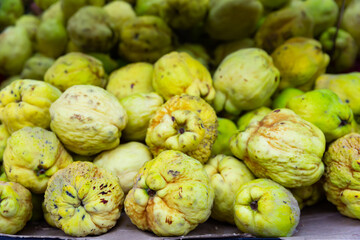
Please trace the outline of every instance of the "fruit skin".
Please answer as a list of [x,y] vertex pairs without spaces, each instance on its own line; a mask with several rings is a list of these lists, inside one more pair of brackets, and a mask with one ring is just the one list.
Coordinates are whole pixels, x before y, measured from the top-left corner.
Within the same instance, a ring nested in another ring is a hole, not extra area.
[[300,209],[302,209],[307,206],[312,206],[323,200],[325,193],[324,195],[323,184],[321,180],[309,186],[306,186],[297,188],[293,188],[289,189],[292,193],[295,198],[298,202]]
[[7,26],[13,25],[16,21],[16,20],[22,16],[24,12],[24,8],[23,4],[21,0],[3,0],[1,1],[0,10],[0,32],[4,30]]
[[128,118],[128,122],[123,131],[122,132],[122,136],[125,140],[136,141],[144,141],[146,137],[147,128],[148,128],[150,120],[161,106],[164,102],[161,96],[156,93],[152,92],[153,93],[139,93],[131,95],[121,99],[120,102],[126,111]]
[[216,66],[218,66],[223,60],[226,56],[238,50],[245,48],[254,48],[255,44],[254,40],[249,38],[244,38],[246,39],[232,41],[224,43],[219,44],[215,49],[213,54],[214,54],[213,62],[212,63]]
[[340,99],[344,102],[349,105],[352,110],[354,115],[360,115],[360,108],[359,104],[357,104],[360,100],[360,95],[356,93],[360,91],[360,72],[351,72],[353,73],[341,74],[324,74],[318,77],[315,83],[315,89],[329,89],[338,95]]
[[35,16],[30,14],[27,14],[22,16],[15,22],[16,26],[19,26],[25,28],[31,41],[35,41],[36,35],[37,30],[41,22],[39,18]]
[[58,137],[67,149],[75,153],[88,156],[96,154],[104,150],[108,150],[117,147],[120,141],[121,132],[124,128],[128,120],[126,112],[114,95],[101,88],[90,85],[76,85],[69,88],[61,95],[59,99],[52,104],[50,108],[51,121],[50,128]]
[[136,17],[136,13],[135,12],[130,4],[124,1],[114,1],[105,5],[103,8],[107,13],[109,16],[115,27],[116,31],[120,32],[123,24],[128,20]]
[[17,26],[19,27],[9,27],[2,31],[0,35],[0,74],[7,76],[17,75],[21,72],[25,63],[27,59],[31,57],[32,53],[32,44],[29,36],[25,28]]
[[273,109],[280,108],[285,108],[287,104],[288,101],[292,98],[304,94],[304,92],[296,88],[285,88],[275,97],[273,102],[272,103],[272,107]]
[[153,15],[158,16],[160,15],[160,11],[161,5],[162,5],[166,2],[163,0],[137,0],[136,3],[135,7],[135,11],[138,16],[149,15]]
[[86,52],[109,52],[111,48],[115,45],[118,40],[118,33],[115,29],[115,26],[110,17],[104,9],[100,7],[94,6],[85,6],[75,13],[69,20],[67,24],[67,31],[69,35],[70,40],[78,47]]
[[0,164],[3,160],[3,154],[5,150],[7,143],[7,141],[10,136],[10,135],[7,130],[4,124],[0,123]]
[[60,0],[61,4],[61,7],[65,21],[68,21],[70,17],[71,17],[77,12],[84,7],[90,5],[90,6],[94,6],[103,7],[101,6],[105,5],[105,0],[79,0],[75,1],[71,0]]
[[171,29],[160,17],[154,16],[140,16],[125,22],[122,27],[120,34],[120,42],[118,50],[119,55],[124,57],[127,60],[133,62],[148,62],[152,63],[158,60],[159,58],[173,49],[172,42],[172,36],[173,34]]
[[320,179],[324,171],[324,166],[321,159],[325,150],[325,137],[321,130],[311,123],[304,120],[290,109],[276,109],[265,116],[262,120],[250,125],[243,132],[239,132],[230,140],[230,148],[233,154],[238,158],[243,160],[256,177],[263,178],[268,178],[286,187],[292,188],[311,185]]
[[60,97],[61,91],[55,87],[42,81],[22,79],[20,80],[16,80],[0,91],[0,119],[10,134],[24,127],[29,126],[33,127],[36,126],[44,128],[44,129],[49,128],[51,119],[50,118],[49,109],[51,104]]
[[192,57],[201,63],[206,67],[208,67],[211,59],[206,49],[203,45],[199,44],[188,43],[184,43],[176,48],[176,51],[179,52],[185,52],[189,54]]
[[26,79],[43,80],[46,72],[53,64],[56,61],[52,58],[50,58],[40,54],[35,54],[30,58],[26,61],[23,69],[21,73],[21,78]]
[[208,175],[210,179],[211,186],[213,187],[215,193],[215,197],[213,205],[211,212],[211,217],[219,221],[227,222],[231,224],[235,224],[234,219],[234,202],[237,192],[242,185],[256,178],[254,176],[250,171],[243,162],[233,157],[220,154],[214,157],[207,162],[204,166],[204,168]]
[[111,57],[109,54],[101,53],[89,53],[87,54],[95,58],[101,62],[106,73],[106,74],[110,74],[119,67],[119,65],[118,61],[112,58]]
[[23,228],[30,219],[32,215],[32,211],[31,192],[21,185],[17,183],[11,182],[6,182],[0,181],[0,199],[2,200],[0,204],[0,233],[9,234],[15,234]]
[[360,1],[354,0],[348,6],[345,10],[342,21],[342,28],[352,35],[351,36],[355,39],[355,40],[358,47],[360,47],[360,30],[358,26],[359,26],[360,22],[359,14],[360,6]]
[[94,159],[94,164],[99,167],[103,168],[117,176],[119,180],[121,188],[126,195],[132,188],[134,183],[134,178],[138,173],[138,172],[146,162],[152,160],[152,156],[151,153],[146,145],[138,142],[129,142],[120,145],[114,149],[103,152]]
[[50,6],[59,1],[60,0],[35,0],[36,5],[42,9],[43,10],[45,10],[49,8]]
[[352,131],[355,123],[354,117],[351,108],[346,103],[342,102],[338,96],[335,93],[328,89],[319,89],[304,93],[304,94],[290,99],[287,103],[286,107],[294,111],[294,112],[305,120],[310,122],[317,126],[324,134],[328,143]]
[[232,121],[226,118],[222,118],[218,117],[217,119],[218,123],[217,132],[217,137],[212,147],[211,154],[213,156],[220,154],[229,155],[231,156],[232,154],[229,148],[229,143],[230,139],[237,131],[238,130],[236,124]]
[[67,235],[79,237],[83,237],[89,235],[99,235],[106,232],[113,227],[120,216],[123,206],[124,194],[119,184],[118,178],[104,169],[100,168],[89,162],[75,162],[54,174],[49,181],[45,194],[44,202],[44,206],[47,212],[47,218],[59,228],[64,231]]
[[339,12],[339,8],[334,0],[307,0],[303,2],[305,8],[308,14],[313,18],[314,22],[314,36],[318,36],[322,33],[328,28],[334,26],[336,23]]
[[41,18],[42,21],[47,21],[45,20],[55,18],[59,20],[65,25],[64,13],[63,13],[61,5],[61,1],[58,1],[52,5],[42,13]]
[[217,135],[217,117],[215,112],[211,106],[199,97],[187,95],[176,95],[170,99],[160,107],[150,121],[145,141],[153,155],[155,156],[159,155],[162,151],[169,150],[175,150],[180,151],[198,160],[202,163],[204,163],[210,158],[212,146],[216,139]]
[[272,58],[263,50],[256,48],[248,48],[239,50],[227,56],[218,67],[213,77],[214,83],[214,87],[216,91],[215,99],[213,105],[216,112],[225,111],[234,115],[239,115],[244,110],[252,110],[262,106],[271,96],[275,91],[279,84],[280,77],[278,69],[273,64]]
[[[335,46],[335,51],[331,60],[330,66],[329,70],[333,72],[337,72],[339,73],[344,72],[351,68],[354,64],[356,60],[357,54],[359,49],[353,37],[349,33],[342,29],[338,29],[337,36]],[[322,33],[319,39],[324,49],[327,53],[331,53],[334,48],[334,39],[336,32],[336,27],[331,27]]]
[[282,7],[290,2],[290,0],[260,0],[260,1],[266,9],[277,9]]
[[36,48],[38,52],[46,56],[53,58],[57,58],[65,52],[67,44],[68,39],[68,35],[65,27],[61,21],[55,17],[51,19],[43,20],[40,24],[37,30],[36,37]]
[[260,27],[255,36],[255,40],[256,46],[263,49],[269,53],[272,53],[277,47],[281,45],[287,40],[293,37],[303,37],[312,38],[313,36],[314,22],[310,15],[306,11],[304,7],[298,6],[296,7],[286,7],[270,13],[265,19],[263,23]]
[[5,171],[8,178],[11,181],[20,183],[31,191],[38,194],[44,193],[49,179],[54,173],[72,163],[72,158],[64,148],[54,133],[38,127],[25,127],[13,133],[8,140],[7,145],[5,149],[3,158]]
[[175,52],[175,51],[161,57],[155,64],[152,81],[153,89],[167,100],[176,95],[186,94],[204,98],[207,102],[211,103],[215,96],[215,90],[212,84],[212,79],[209,72],[205,66],[185,52]]
[[279,69],[281,77],[279,88],[281,90],[290,87],[294,87],[304,91],[308,91],[312,89],[316,78],[325,72],[331,58],[326,53],[322,52],[322,48],[321,43],[313,39],[297,37],[288,40],[277,48],[275,50],[271,55],[275,66]]
[[236,196],[234,210],[236,226],[243,232],[250,233],[258,237],[289,237],[294,233],[300,219],[300,209],[296,200],[293,196],[291,192],[280,185],[268,179],[256,179],[244,184],[239,190]]
[[359,203],[358,198],[360,193],[359,188],[360,183],[358,175],[360,168],[358,152],[360,141],[360,135],[356,133],[350,133],[338,139],[330,145],[324,156],[324,162],[326,166],[326,171],[324,175],[324,189],[326,194],[327,200],[335,205],[340,213],[348,217],[360,219]]
[[107,86],[106,85],[106,90],[116,96],[119,100],[133,94],[140,93],[149,93],[154,92],[152,85],[153,65],[149,63],[141,62],[129,64],[114,71],[110,74]]
[[125,201],[125,211],[132,223],[142,230],[149,230],[160,236],[178,236],[185,235],[192,230],[199,224],[204,222],[209,218],[214,198],[214,191],[210,185],[209,177],[200,162],[178,151],[169,150],[161,153],[154,159],[147,162],[140,170],[134,180],[134,186],[127,195]]
[[89,55],[77,52],[72,52],[74,53],[69,53],[57,59],[53,65],[47,70],[44,77],[44,81],[51,84],[55,86],[62,91],[64,91],[72,86],[77,85],[93,85],[101,87],[104,87],[106,83],[106,75],[105,71],[101,62],[95,58]]
[[181,0],[164,0],[162,4],[159,5],[159,14],[161,18],[165,20],[168,25],[175,29],[181,29],[181,30],[193,28],[197,26],[201,26],[203,23],[209,8],[209,0],[199,0],[195,1],[189,0],[185,1]]
[[[224,40],[237,40],[249,37],[255,32],[257,23],[259,20],[263,12],[263,6],[259,0],[226,0],[220,1],[214,0],[210,0],[209,12],[206,20],[205,27],[206,31],[213,39]],[[234,23],[237,23],[235,28]]]
[[238,119],[237,123],[238,129],[239,131],[243,131],[251,124],[255,122],[260,121],[269,113],[272,111],[270,108],[265,107],[261,107],[254,110],[248,112],[243,115]]

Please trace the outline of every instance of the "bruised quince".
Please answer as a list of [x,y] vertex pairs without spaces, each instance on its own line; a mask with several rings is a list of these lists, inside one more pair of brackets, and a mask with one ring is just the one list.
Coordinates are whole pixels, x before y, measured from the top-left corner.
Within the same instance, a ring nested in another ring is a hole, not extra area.
[[156,92],[157,92],[167,100],[171,98],[172,96],[177,95],[185,94],[202,97],[208,102],[212,102],[215,96],[215,90],[212,85],[212,79],[210,74],[206,67],[200,62],[184,52],[172,52],[163,56],[155,63],[152,84]]
[[168,100],[166,103],[161,106],[150,121],[145,140],[154,156],[165,150],[175,150],[180,151],[204,163],[209,159],[212,146],[217,136],[217,117],[215,112],[211,106],[199,97],[184,95],[179,96],[177,95]]
[[113,227],[120,216],[123,206],[124,194],[119,184],[117,177],[108,172],[104,168],[99,168],[92,163],[88,162],[74,162],[67,167],[59,171],[50,179],[45,193],[44,206],[47,217],[55,226],[63,230],[66,234],[77,237],[91,235],[98,235],[106,232]]
[[4,165],[6,174],[10,181],[17,182],[35,193],[44,193],[49,179],[54,173],[72,163],[72,158],[62,145],[53,132],[37,127],[25,127],[13,133],[9,139],[4,154]]
[[286,187],[298,187],[311,185],[320,179],[324,171],[324,166],[322,162],[322,157],[325,150],[325,136],[321,130],[311,123],[304,120],[290,109],[276,109],[265,116],[262,120],[250,125],[243,131],[239,132],[231,139],[230,148],[233,154],[240,159],[242,159],[252,172],[259,178],[269,178],[278,183]]
[[214,198],[214,192],[210,184],[209,177],[200,162],[179,151],[168,150],[161,153],[154,159],[146,163],[140,170],[134,180],[134,186],[128,194],[125,200],[125,211],[131,220],[139,229],[152,231],[159,236],[178,236],[185,235],[192,230],[199,224],[204,222],[209,218]]
[[0,233],[9,234],[15,234],[23,228],[30,219],[32,215],[32,209],[33,209],[31,192],[20,184],[12,182],[6,182],[0,181]]
[[55,87],[42,81],[32,80],[16,80],[0,91],[0,119],[7,129],[10,134],[26,126],[36,126],[44,128],[49,128],[50,122],[50,116],[49,109],[51,104],[60,97],[61,91]]
[[359,200],[360,196],[360,176],[359,178],[360,166],[359,154],[360,146],[360,134],[355,133],[351,133],[338,139],[330,145],[324,157],[324,162],[326,166],[326,171],[324,175],[324,189],[326,194],[327,200],[335,205],[340,213],[348,217],[360,219],[360,204]]
[[227,222],[234,224],[234,202],[237,192],[242,185],[254,179],[255,177],[242,161],[230,156],[219,154],[207,162],[204,167],[210,179],[211,186],[214,188],[215,196],[213,207],[211,213],[211,217],[217,220]]
[[120,143],[121,132],[124,128],[127,122],[127,115],[125,110],[119,102],[117,98],[102,88],[90,85],[76,85],[69,88],[61,95],[59,99],[52,104],[50,109],[51,121],[50,128],[55,132],[66,148],[75,153],[82,155],[93,155],[105,150],[114,148]]

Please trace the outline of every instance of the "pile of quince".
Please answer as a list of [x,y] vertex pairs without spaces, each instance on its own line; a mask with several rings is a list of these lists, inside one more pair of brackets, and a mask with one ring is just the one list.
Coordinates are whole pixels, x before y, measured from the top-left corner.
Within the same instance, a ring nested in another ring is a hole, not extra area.
[[325,0],[135,0],[119,1],[101,0],[0,0],[0,75],[2,80],[0,95],[0,234],[16,234],[29,222],[42,220],[72,236],[100,235],[113,228],[123,213],[140,229],[150,231],[159,236],[179,236],[187,234],[210,217],[236,226],[240,231],[263,237],[281,237],[293,235],[297,230],[302,208],[313,205],[326,198],[345,216],[360,219],[360,121],[360,72],[356,72],[356,60],[360,54],[360,0],[345,1]]

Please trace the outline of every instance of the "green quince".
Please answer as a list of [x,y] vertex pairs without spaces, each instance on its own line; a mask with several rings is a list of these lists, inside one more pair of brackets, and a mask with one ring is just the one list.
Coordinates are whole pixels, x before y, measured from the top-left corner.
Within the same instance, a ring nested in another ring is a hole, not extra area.
[[55,61],[54,59],[40,54],[36,54],[27,60],[21,73],[21,78],[25,79],[44,80],[44,76],[47,70],[52,66]]
[[226,118],[222,118],[218,117],[217,137],[212,147],[211,151],[211,155],[214,156],[220,154],[228,155],[232,155],[231,150],[230,152],[229,145],[230,139],[237,131],[238,130],[236,124],[232,121]]
[[304,92],[296,88],[286,88],[283,90],[275,97],[273,102],[272,103],[272,108],[274,109],[281,108],[285,108],[287,104],[287,103],[291,98],[304,94]]
[[245,131],[239,132],[230,140],[230,148],[233,154],[240,159],[242,159],[252,172],[259,178],[268,178],[286,187],[298,187],[311,185],[319,180],[324,171],[324,167],[322,159],[326,143],[324,134],[320,129],[311,123],[303,119],[291,110],[283,108],[274,110],[265,116],[262,120],[248,126]]
[[322,130],[325,135],[327,142],[330,142],[351,132],[355,124],[355,120],[351,108],[345,103],[332,91],[328,89],[318,89],[316,90],[310,91],[296,97],[291,98],[287,103],[286,107],[294,111],[298,115],[307,121],[312,123]]
[[291,192],[279,184],[268,179],[256,179],[244,184],[239,190],[235,198],[234,208],[235,222],[236,226],[243,232],[252,234],[258,237],[288,237],[293,235],[300,219],[300,209],[298,204]]
[[23,15],[24,11],[24,7],[22,1],[23,0],[2,0],[0,6],[0,32],[4,30],[7,27],[11,25],[15,24],[16,20]]

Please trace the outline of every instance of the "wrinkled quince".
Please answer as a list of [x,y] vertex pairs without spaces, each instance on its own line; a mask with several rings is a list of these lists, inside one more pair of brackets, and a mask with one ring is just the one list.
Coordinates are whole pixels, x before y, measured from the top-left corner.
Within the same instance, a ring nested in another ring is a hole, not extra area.
[[183,152],[192,157],[204,163],[209,159],[212,146],[217,136],[217,117],[215,112],[211,106],[199,97],[187,95],[177,95],[168,100],[166,103],[161,106],[150,121],[145,140],[154,156],[165,150],[175,150]]
[[20,184],[12,182],[6,182],[0,181],[0,233],[11,234],[15,234],[23,228],[30,219],[32,215],[32,209],[31,192],[24,187]]
[[230,140],[230,148],[233,154],[240,159],[242,159],[252,172],[259,178],[268,178],[286,187],[298,187],[311,185],[320,179],[324,171],[324,166],[321,159],[325,150],[325,137],[322,131],[317,127],[311,123],[306,121],[289,109],[276,109],[265,116],[262,120],[248,126],[245,131],[239,132]]
[[138,174],[134,179],[134,186],[128,194],[125,200],[125,212],[130,219],[139,229],[152,231],[159,236],[178,236],[185,235],[192,230],[199,224],[204,222],[209,218],[214,198],[214,191],[211,186],[206,172],[200,162],[179,151],[168,150],[161,153],[154,159],[147,162],[140,170]]
[[74,162],[67,167],[57,172],[49,181],[45,194],[44,205],[48,219],[67,234],[73,236],[81,237],[89,235],[98,235],[106,232],[110,229],[115,226],[117,220],[119,219],[123,205],[124,194],[119,184],[118,178],[104,169],[100,168],[89,162]]

